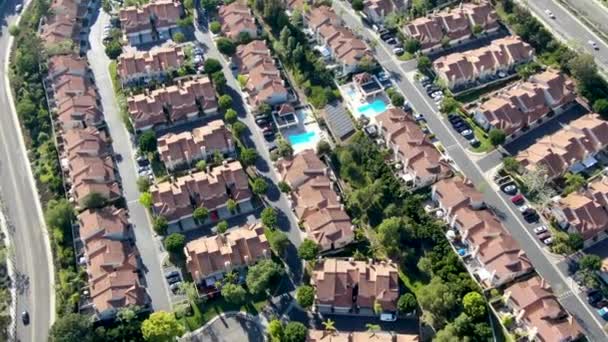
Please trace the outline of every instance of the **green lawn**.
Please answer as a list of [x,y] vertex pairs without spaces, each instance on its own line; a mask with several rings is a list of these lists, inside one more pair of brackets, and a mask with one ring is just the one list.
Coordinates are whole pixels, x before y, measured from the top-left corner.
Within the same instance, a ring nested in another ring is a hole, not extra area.
[[414,59],[414,55],[408,52],[404,52],[401,56],[398,57],[399,60],[404,61],[408,61]]
[[178,320],[181,323],[190,331],[195,330],[209,321],[214,317],[224,312],[235,311],[240,311],[249,313],[253,315],[257,315],[267,303],[265,296],[260,296],[256,298],[248,294],[246,301],[243,305],[232,304],[225,301],[223,297],[219,296],[216,298],[211,299],[194,308],[192,316],[183,317]]

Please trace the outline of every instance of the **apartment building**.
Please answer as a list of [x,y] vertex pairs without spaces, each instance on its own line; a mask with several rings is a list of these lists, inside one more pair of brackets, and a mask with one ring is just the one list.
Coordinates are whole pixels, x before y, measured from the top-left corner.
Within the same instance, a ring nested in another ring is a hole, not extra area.
[[79,235],[84,247],[84,258],[81,262],[86,266],[89,286],[89,296],[90,304],[95,311],[97,318],[104,320],[114,318],[119,309],[131,305],[143,306],[149,303],[146,292],[139,279],[140,265],[138,254],[132,239],[132,232],[125,210],[112,207],[106,207],[102,209],[86,210],[78,215]]
[[597,153],[605,149],[608,145],[608,137],[605,133],[608,129],[608,123],[597,114],[587,114],[571,122],[560,130],[551,135],[545,136],[518,154],[516,158],[524,168],[531,170],[540,167],[544,168],[551,179],[562,175],[568,171],[576,173],[583,171],[597,163],[595,157]]
[[253,14],[247,5],[238,1],[236,1],[226,5],[220,6],[218,13],[221,26],[221,30],[224,35],[234,41],[240,41],[243,36],[253,39],[258,38],[257,28]]
[[264,103],[274,106],[288,101],[288,92],[286,88],[280,72],[276,65],[273,57],[265,42],[261,40],[255,40],[247,44],[238,46],[233,62],[239,67],[239,74],[246,75],[248,79],[245,88],[249,105],[255,108]]
[[478,81],[483,83],[501,71],[506,73],[511,72],[519,65],[531,61],[534,56],[534,51],[532,47],[517,36],[509,36],[507,37],[493,40],[490,45],[482,47],[477,49],[454,53],[441,57],[434,61],[433,64],[438,76],[445,81],[447,86],[452,89],[474,85]]
[[561,198],[552,206],[551,211],[558,224],[562,229],[566,229],[571,233],[580,233],[587,246],[597,241],[606,237],[608,232],[608,178],[604,176],[587,184],[586,188],[570,194],[563,198]]
[[306,342],[420,342],[421,340],[418,335],[407,334],[398,334],[390,331],[344,332],[309,329]]
[[130,50],[121,54],[118,58],[117,67],[117,71],[123,86],[137,85],[146,84],[152,81],[157,81],[161,82],[167,79],[170,74],[180,68],[185,63],[185,54],[182,48],[178,46],[155,47],[149,51],[144,51]]
[[195,209],[199,207],[205,207],[210,213],[208,220],[213,221],[230,217],[234,215],[226,208],[226,203],[230,198],[237,203],[237,212],[248,211],[252,209],[252,194],[249,188],[247,176],[239,161],[225,162],[221,165],[204,171],[197,172],[154,185],[149,189],[153,199],[152,211],[156,215],[164,216],[170,223],[174,223],[191,218]]
[[548,114],[560,114],[567,105],[575,100],[575,87],[573,82],[564,75],[554,70],[549,70],[533,76],[527,81],[518,83],[508,88],[500,90],[493,95],[490,99],[478,105],[473,114],[476,122],[487,131],[494,128],[504,131],[511,138],[515,136],[522,130],[526,130],[540,124]]
[[393,312],[397,310],[396,304],[399,297],[399,284],[398,269],[395,263],[385,261],[377,262],[370,260],[366,262],[347,259],[326,258],[317,262],[311,275],[311,283],[316,289],[314,304],[316,310],[321,313],[374,315],[374,305],[380,305],[383,312]]
[[186,267],[196,284],[203,288],[213,287],[218,282],[222,280],[226,273],[239,270],[252,265],[261,260],[270,258],[271,254],[270,246],[264,233],[264,228],[261,224],[257,223],[231,229],[225,233],[197,239],[190,242],[185,246],[184,251],[186,258]]
[[573,341],[577,340],[583,336],[582,329],[576,320],[562,307],[546,281],[538,275],[527,280],[515,283],[505,289],[505,303],[513,312],[515,319],[515,324],[523,329],[528,333],[528,340],[533,341],[545,342],[562,341]]
[[135,46],[170,39],[175,33],[180,32],[178,21],[181,17],[183,12],[181,2],[176,0],[153,0],[141,6],[131,6],[121,8],[119,14],[120,23],[124,34],[130,45]]
[[421,187],[430,185],[440,179],[450,177],[453,173],[449,165],[441,154],[422,131],[413,118],[407,114],[400,108],[392,108],[375,118],[378,125],[380,134],[384,138],[386,145],[392,152],[394,161],[401,163],[402,167],[402,177],[414,187]]
[[214,88],[207,75],[169,86],[163,86],[158,89],[129,97],[127,101],[129,115],[134,127],[138,131],[143,131],[151,129],[158,126],[170,126],[176,123],[188,121],[196,119],[200,115],[212,115],[217,113],[217,100]]
[[212,157],[217,153],[223,156],[232,156],[235,152],[235,144],[231,133],[222,120],[214,120],[209,122],[204,126],[196,128],[191,131],[187,131],[177,134],[173,133],[169,133],[159,138],[157,144],[160,157],[167,169],[172,170],[185,165],[191,165],[199,160],[206,160]]
[[322,250],[330,250],[342,248],[354,240],[354,227],[335,190],[335,186],[329,177],[330,173],[328,168],[316,155],[312,149],[307,149],[297,154],[291,159],[279,160],[275,165],[281,181],[285,181],[291,188],[290,198],[293,210],[303,226],[309,238],[316,242]]

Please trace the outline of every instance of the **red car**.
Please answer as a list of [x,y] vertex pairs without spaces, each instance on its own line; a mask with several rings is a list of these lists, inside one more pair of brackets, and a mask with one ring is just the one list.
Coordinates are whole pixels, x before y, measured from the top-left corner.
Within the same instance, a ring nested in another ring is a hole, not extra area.
[[522,194],[517,194],[519,195],[513,196],[510,201],[516,205],[520,205],[524,203],[525,201],[525,200]]

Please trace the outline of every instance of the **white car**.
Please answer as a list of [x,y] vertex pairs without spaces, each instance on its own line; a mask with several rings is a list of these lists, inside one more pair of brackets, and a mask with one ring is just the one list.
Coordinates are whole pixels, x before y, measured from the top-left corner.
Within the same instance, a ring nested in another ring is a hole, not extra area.
[[545,12],[549,18],[554,19],[555,19],[555,15],[548,9],[546,9]]
[[393,53],[396,55],[402,55],[404,53],[404,49],[399,47],[395,47],[394,49],[393,47]]
[[525,204],[522,205],[518,207],[519,211],[523,213],[524,212],[528,210],[529,208],[529,206]]
[[550,237],[544,240],[543,241],[544,244],[547,245],[551,245],[553,241],[552,237]]
[[473,131],[469,129],[466,129],[459,133],[463,136],[469,136],[473,135]]
[[598,45],[595,41],[591,40],[589,40],[588,43],[591,46],[596,50],[599,50],[599,46]]
[[547,231],[547,227],[543,225],[538,227],[537,227],[533,229],[536,235],[537,234],[541,234]]
[[397,318],[396,314],[392,313],[382,313],[380,317],[380,320],[384,322],[394,322],[398,319]]
[[16,13],[20,13],[21,12],[23,7],[22,4],[17,4],[15,7],[15,11]]

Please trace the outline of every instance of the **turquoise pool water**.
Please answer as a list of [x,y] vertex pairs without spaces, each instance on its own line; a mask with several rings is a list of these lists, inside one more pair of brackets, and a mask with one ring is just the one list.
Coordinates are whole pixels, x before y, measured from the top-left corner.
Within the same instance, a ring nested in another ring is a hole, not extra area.
[[295,145],[304,143],[308,143],[312,141],[313,141],[316,136],[316,132],[312,131],[303,133],[299,134],[296,134],[288,136],[288,139],[292,146]]
[[379,99],[377,99],[370,103],[361,106],[357,109],[359,113],[367,117],[373,117],[382,113],[387,110],[387,106],[385,102]]

